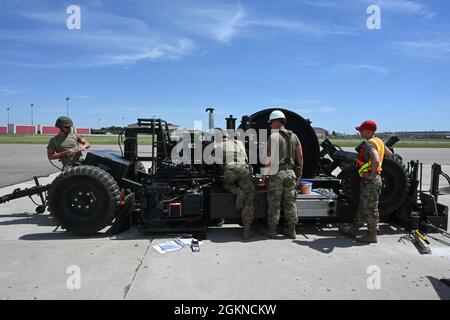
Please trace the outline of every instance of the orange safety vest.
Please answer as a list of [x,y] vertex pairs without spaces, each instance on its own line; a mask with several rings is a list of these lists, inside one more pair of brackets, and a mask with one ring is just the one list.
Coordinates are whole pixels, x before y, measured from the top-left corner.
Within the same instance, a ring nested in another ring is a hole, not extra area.
[[[372,165],[371,159],[369,159],[366,163],[365,154],[365,149],[363,146],[360,151],[356,162],[356,166],[358,170],[358,174],[362,177],[365,173],[371,171]],[[384,159],[385,153],[385,147],[384,142],[380,139],[376,137],[374,137],[367,141],[374,143],[376,147],[380,159],[379,164],[377,169],[377,173],[382,171],[382,164]]]

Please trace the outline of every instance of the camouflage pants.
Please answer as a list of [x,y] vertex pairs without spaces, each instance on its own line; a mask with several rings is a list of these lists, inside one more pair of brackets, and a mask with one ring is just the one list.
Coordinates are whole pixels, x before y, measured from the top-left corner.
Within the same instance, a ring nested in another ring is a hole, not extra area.
[[252,173],[252,169],[249,165],[243,164],[232,164],[228,165],[225,165],[224,172],[224,187],[227,191],[232,193],[238,196],[243,196],[244,200],[243,207],[241,213],[241,218],[244,225],[253,223],[254,216],[254,210],[255,190],[253,182]]
[[358,210],[356,219],[356,223],[362,226],[367,222],[368,229],[372,230],[376,229],[379,221],[379,212],[378,207],[382,184],[381,176],[378,173],[372,180],[368,180],[362,178],[360,184],[360,197]]
[[298,224],[298,217],[296,205],[296,177],[293,170],[281,170],[275,175],[271,175],[269,178],[267,194],[268,210],[268,225],[278,224],[280,216],[281,205],[283,206],[285,219],[288,224]]

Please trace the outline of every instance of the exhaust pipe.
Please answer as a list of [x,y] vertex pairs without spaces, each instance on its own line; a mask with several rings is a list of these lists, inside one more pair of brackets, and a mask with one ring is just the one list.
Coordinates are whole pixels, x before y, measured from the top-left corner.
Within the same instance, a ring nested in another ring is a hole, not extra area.
[[226,129],[229,130],[235,130],[236,128],[236,122],[237,118],[235,118],[231,115],[227,118],[225,118],[226,122]]
[[214,115],[213,113],[214,109],[212,108],[206,108],[205,112],[209,112],[209,129],[214,129]]

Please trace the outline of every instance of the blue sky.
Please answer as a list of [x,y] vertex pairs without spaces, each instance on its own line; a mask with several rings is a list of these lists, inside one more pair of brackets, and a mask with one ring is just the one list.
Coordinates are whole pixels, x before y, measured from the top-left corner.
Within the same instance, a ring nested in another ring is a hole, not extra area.
[[[11,123],[30,123],[30,103],[34,104],[34,123],[52,123],[56,117],[66,112],[65,97],[70,96],[70,114],[79,126],[97,127],[99,118],[102,126],[121,125],[123,116],[126,123],[132,123],[136,118],[157,116],[186,127],[192,127],[194,120],[207,121],[206,106],[216,107],[216,125],[224,126],[224,118],[230,114],[240,117],[268,107],[282,107],[290,109],[313,121],[313,125],[336,131],[353,133],[355,125],[368,118],[377,121],[382,131],[423,130],[450,130],[450,5],[448,0],[417,1],[413,0],[316,0],[238,1],[192,0],[131,1],[105,0],[77,1],[54,1],[0,0],[0,123],[6,123],[6,107],[10,107]],[[68,30],[66,26],[66,9],[71,3],[81,7],[81,30]],[[369,30],[366,25],[367,7],[372,4],[380,5],[382,30]]]

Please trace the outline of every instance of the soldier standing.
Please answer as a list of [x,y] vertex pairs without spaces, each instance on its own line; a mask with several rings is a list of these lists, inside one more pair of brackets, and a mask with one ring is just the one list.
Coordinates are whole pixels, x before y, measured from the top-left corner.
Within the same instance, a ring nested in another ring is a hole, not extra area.
[[[392,156],[392,152],[386,147],[382,140],[374,136],[377,126],[375,122],[369,120],[363,122],[360,126],[356,127],[364,141],[355,149],[358,151],[358,157],[356,162],[356,166],[360,179],[360,197],[357,215],[355,222],[349,227],[339,227],[340,232],[357,240],[357,241],[367,243],[377,243],[377,228],[379,220],[379,212],[378,207],[382,184],[381,174],[383,161],[386,156]],[[368,234],[362,237],[356,238],[358,230],[367,222]]]
[[248,159],[244,145],[241,141],[233,139],[231,141],[227,132],[218,128],[216,131],[220,133],[223,139],[215,148],[216,163],[220,164],[223,168],[224,172],[224,187],[227,191],[236,195],[236,209],[241,210],[241,218],[243,226],[243,237],[246,241],[252,237],[252,232],[251,228],[254,217],[254,207],[255,191],[252,174],[252,168],[248,163]]
[[49,160],[59,159],[63,165],[63,170],[66,170],[72,167],[72,163],[80,160],[82,156],[82,151],[89,149],[92,145],[85,138],[78,134],[71,132],[73,125],[73,121],[69,117],[61,116],[56,121],[55,126],[60,130],[58,134],[50,139],[47,148],[47,155]]
[[297,135],[291,131],[285,129],[286,118],[283,112],[277,110],[272,112],[269,118],[269,124],[272,130],[268,152],[268,161],[265,168],[266,174],[269,174],[268,181],[267,197],[268,207],[268,228],[263,230],[263,234],[268,237],[273,239],[277,238],[277,227],[280,216],[281,204],[283,207],[286,224],[284,234],[289,238],[296,239],[296,226],[298,222],[298,216],[296,206],[296,179],[300,179],[302,175],[303,161],[302,147],[299,139]]

